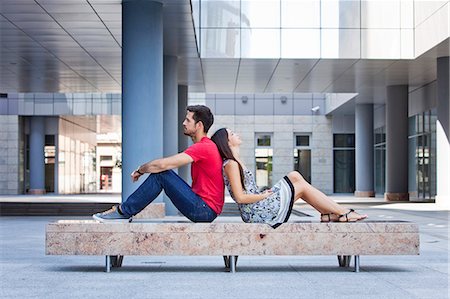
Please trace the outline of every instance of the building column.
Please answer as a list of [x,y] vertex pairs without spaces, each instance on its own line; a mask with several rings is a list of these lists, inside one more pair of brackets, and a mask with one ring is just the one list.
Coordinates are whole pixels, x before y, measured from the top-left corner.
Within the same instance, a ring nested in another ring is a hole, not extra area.
[[[132,183],[130,175],[137,167],[146,162],[163,157],[163,7],[161,3],[152,1],[130,0],[122,2],[122,162],[122,201],[126,200],[129,195],[138,187],[145,177],[137,183]],[[154,201],[162,202],[162,196]]]
[[404,200],[409,200],[408,185],[408,85],[387,86],[386,111],[386,185],[385,200],[391,201]]
[[[181,152],[187,148],[189,144],[189,137],[185,135],[183,129],[182,124],[186,116],[186,108],[188,104],[188,86],[184,85],[178,85],[178,124],[179,122],[178,131],[178,151]],[[191,181],[190,174],[190,169],[189,165],[178,168],[178,173],[180,177],[184,179],[189,185]]]
[[[163,108],[163,133],[164,139],[163,148],[165,157],[174,155],[178,153],[178,129],[180,125],[178,121],[178,80],[177,57],[173,56],[164,56],[164,75],[163,90],[164,95]],[[178,211],[169,198],[164,194],[164,200],[166,212],[166,215],[178,215]],[[177,172],[177,168],[173,170]]]
[[33,194],[45,194],[45,168],[44,157],[45,135],[45,117],[32,116],[30,120],[30,124],[29,149],[30,149],[29,156],[29,166],[30,170],[29,179],[30,187],[28,193]]
[[355,108],[355,143],[356,181],[356,186],[355,197],[375,197],[374,186],[374,155],[373,132],[373,104],[357,104]]
[[445,207],[450,207],[450,185],[449,181],[450,175],[450,124],[449,120],[450,110],[449,100],[450,96],[450,78],[449,74],[450,65],[449,56],[437,58],[437,113],[436,136],[436,167],[437,185],[436,204]]

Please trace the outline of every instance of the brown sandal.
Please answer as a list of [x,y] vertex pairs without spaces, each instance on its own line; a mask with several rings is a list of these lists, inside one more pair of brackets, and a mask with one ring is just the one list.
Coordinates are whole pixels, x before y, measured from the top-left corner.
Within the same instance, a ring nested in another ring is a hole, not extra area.
[[[362,220],[366,218],[368,216],[365,216],[365,217],[357,213],[354,209],[350,209],[349,212],[346,213],[339,216],[338,221],[341,222],[354,222]],[[352,219],[348,217],[350,213],[354,213],[360,216],[360,218],[356,219]],[[345,220],[342,220],[340,219],[344,217],[345,217]]]
[[[325,213],[327,214],[323,214],[319,215],[321,216],[321,222],[334,222],[338,221],[339,218],[331,217],[334,216],[339,216],[333,213]],[[324,219],[324,217],[328,217],[328,219]]]

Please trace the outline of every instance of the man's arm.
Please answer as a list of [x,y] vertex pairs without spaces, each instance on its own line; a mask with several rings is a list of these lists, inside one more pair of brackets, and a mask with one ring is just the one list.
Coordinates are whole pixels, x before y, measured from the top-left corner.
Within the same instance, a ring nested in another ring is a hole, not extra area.
[[188,155],[184,153],[180,153],[169,157],[153,160],[142,165],[138,168],[139,172],[146,173],[158,173],[167,170],[174,169],[193,162],[193,159]]

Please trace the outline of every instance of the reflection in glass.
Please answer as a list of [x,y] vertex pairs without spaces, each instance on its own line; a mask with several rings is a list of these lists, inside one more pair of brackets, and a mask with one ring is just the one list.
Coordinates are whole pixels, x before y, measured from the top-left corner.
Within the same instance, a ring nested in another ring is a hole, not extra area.
[[385,171],[386,164],[385,166],[386,160],[386,146],[385,127],[375,129],[374,133],[375,137],[374,146],[374,154],[375,158],[374,162],[375,170],[375,192],[379,194],[384,194],[385,190],[385,177],[386,169]]
[[[361,28],[400,28],[400,1],[391,1],[369,0],[361,1]],[[386,41],[390,39],[386,39]]]
[[411,196],[416,200],[422,200],[427,201],[435,197],[436,193],[436,130],[435,126],[436,120],[435,111],[428,111],[416,115],[409,118],[408,156],[408,188]]
[[307,182],[311,183],[311,158],[310,139],[310,135],[295,135],[294,152],[294,170],[300,172]]
[[240,56],[240,42],[239,29],[201,29],[201,57],[216,58],[235,58]]
[[280,58],[280,29],[241,29],[241,58]]
[[95,183],[96,174],[95,163],[95,155],[96,131],[88,128],[90,122],[95,124],[90,117],[83,117],[79,118],[66,116],[59,119],[58,152],[57,151],[58,170],[58,193],[64,194],[92,192],[96,192]]
[[360,28],[360,1],[348,0],[336,0],[334,1],[321,1],[321,28]]
[[320,29],[281,29],[281,58],[320,58]]
[[236,1],[212,0],[201,0],[201,28],[240,28],[240,1]]
[[333,155],[334,153],[334,193],[354,193],[355,189],[355,150],[334,150]]
[[269,148],[256,148],[255,151],[256,178],[256,183],[260,190],[264,190],[268,188],[272,187],[272,171],[273,149]]
[[241,0],[242,20],[242,28],[280,28],[280,0]]
[[392,58],[400,58],[400,29],[362,29],[361,32],[362,41],[361,42],[361,58],[385,58],[383,59]]
[[360,29],[322,29],[321,40],[321,58],[360,58]]
[[284,28],[320,28],[320,0],[297,1],[299,0],[281,0],[281,26]]
[[333,143],[334,149],[333,153],[334,167],[334,193],[353,193],[355,190],[355,134],[334,134]]

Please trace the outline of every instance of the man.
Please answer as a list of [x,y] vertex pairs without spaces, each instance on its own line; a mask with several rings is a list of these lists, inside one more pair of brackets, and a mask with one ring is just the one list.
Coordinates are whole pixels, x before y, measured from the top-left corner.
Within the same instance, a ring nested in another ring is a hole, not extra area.
[[[144,173],[150,173],[147,179],[121,204],[113,207],[107,211],[93,215],[94,219],[104,222],[112,221],[119,222],[131,222],[131,218],[142,210],[149,204],[164,190],[175,206],[181,213],[193,222],[211,222],[221,213],[224,203],[224,185],[222,175],[222,160],[215,144],[206,135],[213,122],[214,118],[209,108],[203,105],[187,106],[187,113],[183,124],[184,134],[191,137],[194,144],[181,153],[169,157],[153,160],[138,167],[131,175],[132,181],[136,182]],[[171,169],[180,167],[191,162],[192,188]]]

